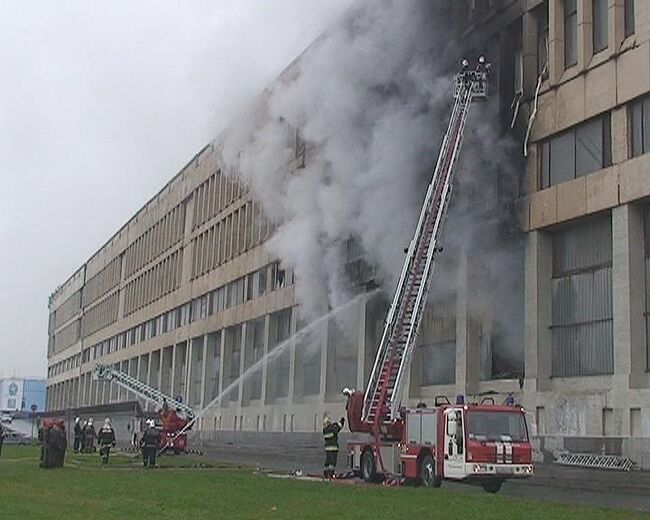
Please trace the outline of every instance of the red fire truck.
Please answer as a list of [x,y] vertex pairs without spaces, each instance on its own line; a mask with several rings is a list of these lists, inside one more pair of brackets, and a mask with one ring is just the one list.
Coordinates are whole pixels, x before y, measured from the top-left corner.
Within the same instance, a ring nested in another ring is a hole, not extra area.
[[429,292],[436,255],[441,251],[439,240],[453,186],[454,167],[458,161],[465,126],[472,101],[487,98],[489,66],[481,56],[474,71],[465,60],[461,73],[457,75],[454,88],[454,103],[447,131],[444,137],[435,170],[428,188],[414,236],[410,243],[396,290],[387,317],[372,372],[365,392],[346,390],[348,422],[351,431],[361,434],[361,438],[350,442],[348,446],[349,466],[367,481],[383,478],[416,479],[428,486],[438,486],[443,479],[479,481],[487,491],[498,492],[505,478],[524,478],[533,475],[532,452],[524,411],[520,407],[489,404],[466,404],[459,399],[460,404],[452,405],[448,401],[433,408],[402,409],[401,400],[422,316]]
[[[386,427],[378,445],[366,427],[367,436],[348,442],[347,451],[349,467],[366,481],[371,482],[387,477],[396,476],[430,487],[439,487],[443,479],[472,481],[481,484],[486,491],[497,492],[506,478],[528,478],[533,475],[532,452],[524,409],[520,407],[489,404],[444,404],[431,408],[402,409],[400,419]],[[355,391],[348,403],[348,420],[352,431],[363,431],[364,426],[356,412],[360,410],[363,394]]]

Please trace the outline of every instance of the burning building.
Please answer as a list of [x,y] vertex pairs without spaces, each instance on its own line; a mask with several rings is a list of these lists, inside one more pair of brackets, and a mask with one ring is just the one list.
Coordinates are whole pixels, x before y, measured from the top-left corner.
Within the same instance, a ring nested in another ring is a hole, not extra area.
[[135,398],[118,386],[91,377],[96,363],[111,365],[200,410],[217,398],[197,427],[204,440],[223,432],[316,432],[324,412],[343,413],[343,387],[363,388],[373,363],[385,313],[434,163],[451,98],[450,78],[462,57],[485,53],[492,63],[491,102],[475,110],[470,119],[452,205],[405,396],[412,404],[441,395],[502,400],[511,393],[531,413],[542,457],[562,451],[608,451],[650,466],[650,346],[648,319],[650,220],[646,120],[650,107],[650,11],[643,2],[625,0],[468,1],[359,3],[354,12],[305,51],[226,132],[204,148],[50,298],[47,410],[117,403]]

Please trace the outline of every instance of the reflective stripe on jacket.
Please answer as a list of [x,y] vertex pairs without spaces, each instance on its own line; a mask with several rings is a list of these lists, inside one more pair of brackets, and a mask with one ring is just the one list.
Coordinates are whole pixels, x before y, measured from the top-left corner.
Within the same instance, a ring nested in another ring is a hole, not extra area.
[[331,423],[323,428],[323,436],[325,444],[325,451],[339,451],[338,442],[338,435],[341,429],[341,425],[337,423]]

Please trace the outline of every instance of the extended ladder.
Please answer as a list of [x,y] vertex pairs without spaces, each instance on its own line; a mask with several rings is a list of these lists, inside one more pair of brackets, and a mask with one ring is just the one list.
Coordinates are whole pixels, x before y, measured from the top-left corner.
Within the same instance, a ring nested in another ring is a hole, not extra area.
[[99,364],[95,366],[94,373],[96,378],[110,381],[117,384],[148,402],[161,407],[166,403],[171,410],[179,410],[190,416],[194,416],[195,412],[191,407],[171,397],[133,377],[111,366]]
[[444,219],[451,195],[454,169],[459,156],[465,125],[473,98],[485,98],[487,94],[487,72],[464,71],[456,77],[454,85],[454,103],[447,131],[444,137],[434,173],[428,188],[414,236],[410,244],[393,300],[389,310],[376,358],[364,398],[362,420],[372,425],[375,432],[379,432],[382,424],[397,420],[406,371],[409,367],[418,330],[429,290],[434,263]]

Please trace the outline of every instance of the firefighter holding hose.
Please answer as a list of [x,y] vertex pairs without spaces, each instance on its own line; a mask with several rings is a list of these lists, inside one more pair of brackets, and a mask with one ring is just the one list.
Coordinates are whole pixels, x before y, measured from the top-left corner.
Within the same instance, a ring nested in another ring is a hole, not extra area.
[[339,449],[338,442],[338,435],[345,423],[345,419],[341,418],[340,423],[332,423],[328,415],[326,415],[323,420],[323,435],[325,447],[325,451],[324,478],[333,478],[337,462]]

